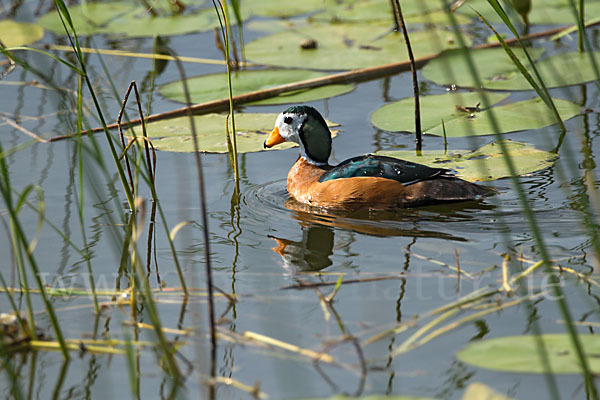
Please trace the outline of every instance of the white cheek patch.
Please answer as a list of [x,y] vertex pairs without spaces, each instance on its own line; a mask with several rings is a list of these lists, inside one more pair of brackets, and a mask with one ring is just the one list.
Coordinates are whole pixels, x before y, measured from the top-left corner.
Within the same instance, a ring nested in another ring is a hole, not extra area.
[[[281,113],[277,118],[276,124],[279,130],[280,135],[287,141],[296,143],[300,144],[299,131],[304,119],[297,115],[287,114]],[[291,123],[286,123],[285,120],[286,117],[291,117],[292,119]]]

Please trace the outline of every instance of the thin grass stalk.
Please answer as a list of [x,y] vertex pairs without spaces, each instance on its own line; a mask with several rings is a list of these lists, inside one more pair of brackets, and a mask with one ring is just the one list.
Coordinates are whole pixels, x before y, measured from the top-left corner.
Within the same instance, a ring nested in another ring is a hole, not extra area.
[[415,122],[416,144],[416,150],[421,152],[422,146],[422,134],[420,112],[419,88],[414,56],[407,29],[404,20],[399,0],[394,0],[395,6],[394,8],[396,24],[399,22],[405,41],[410,62],[410,66],[412,77],[414,101]]
[[578,31],[578,42],[580,42],[579,47],[580,51],[588,50],[587,53],[596,76],[597,84],[600,84],[600,70],[597,62],[593,52],[593,48],[590,42],[585,30],[584,15],[584,1],[580,0],[579,12],[577,12],[577,7],[574,0],[569,0],[574,16],[577,21]]
[[[489,113],[489,121],[492,127],[499,146],[510,174],[510,179],[519,199],[524,213],[542,260],[546,274],[550,277],[549,283],[553,294],[557,300],[559,311],[566,322],[567,330],[572,342],[586,382],[587,387],[592,398],[597,400],[597,394],[589,366],[573,323],[572,318],[559,282],[552,272],[552,267],[549,255],[542,235],[524,189],[522,187],[515,169],[514,162],[507,149],[505,143],[501,140],[502,136],[499,132],[498,124],[494,115]],[[466,52],[465,57],[470,72],[477,86],[481,86],[481,80],[470,53]],[[452,22],[452,28],[459,41],[459,47],[466,48],[464,40],[453,15],[450,12],[449,17]],[[554,396],[558,391],[553,375],[547,375],[553,387],[549,394]],[[488,109],[490,105],[485,92],[481,92],[483,106]],[[542,359],[547,362],[547,352],[542,352]],[[446,10],[447,8],[447,0],[442,0]],[[491,6],[495,0],[488,0]]]
[[[122,275],[127,273],[127,268],[129,257],[129,253],[128,251],[130,243],[132,232],[132,228],[131,221],[129,221],[122,244],[121,255],[119,265],[117,281],[115,286],[117,290],[120,290],[120,278]],[[133,285],[131,279],[129,282],[129,286]]]
[[79,73],[77,76],[77,95],[76,99],[77,119],[77,130],[79,134],[78,139],[76,142],[76,149],[79,161],[79,191],[78,214],[85,254],[84,256],[93,300],[95,314],[98,315],[100,311],[96,293],[93,273],[90,258],[88,246],[85,229],[84,208],[84,193],[83,170],[83,159],[81,133],[83,130],[83,92],[82,77]]
[[[231,117],[232,127],[232,133],[229,132],[229,126],[227,123],[227,139],[229,159],[234,170],[234,177],[236,192],[239,192],[239,172],[237,150],[237,142],[235,124],[234,110],[231,77],[230,43],[229,29],[228,8],[226,0],[217,0],[220,7],[218,8],[214,0],[213,0],[213,4],[217,13],[221,30],[225,43],[225,50],[226,68],[228,80],[229,117]],[[222,14],[224,21],[222,21],[220,15]],[[219,8],[220,8],[221,13],[219,13]]]
[[58,375],[54,389],[52,393],[52,399],[54,400],[59,399],[61,398],[60,393],[66,377],[67,375],[68,368],[70,364],[70,360],[63,360],[63,362]]
[[[17,221],[10,214],[9,223],[9,227],[10,237],[18,273],[20,285],[24,289],[27,312],[27,316],[29,328],[28,330],[33,338],[36,338],[36,326],[33,306],[31,298],[30,291],[22,248],[19,244],[18,236],[15,225]],[[13,210],[12,203],[12,197],[8,189],[10,182],[7,167],[4,159],[0,157],[0,190],[6,206],[9,210]],[[2,147],[0,143],[0,154],[2,151]]]
[[[579,10],[577,22],[578,28],[578,48],[580,52],[584,52],[584,41],[585,31],[584,22],[585,24],[584,15],[585,17],[584,4],[585,4],[584,0],[579,0]],[[573,5],[573,2],[570,3]]]
[[[137,255],[137,242],[141,233],[141,229],[137,225],[136,216],[137,218],[137,212],[131,215],[132,221],[132,239],[131,243],[132,265],[132,271],[134,282],[134,291],[132,291],[132,299],[136,298],[135,293],[136,290],[142,294],[142,300],[149,317],[163,354],[165,358],[171,374],[178,380],[182,377],[174,357],[174,352],[172,347],[168,342],[164,334],[156,306],[153,298],[151,289],[140,259]],[[140,208],[136,206],[136,211]],[[144,214],[142,209],[141,216]]]
[[[151,190],[152,196],[151,224],[149,228],[149,237],[148,241],[150,242],[152,237],[151,232],[153,233],[156,210],[159,203],[155,185],[155,179],[156,157],[154,148],[152,148],[153,159],[150,158],[149,141],[145,124],[143,121],[143,112],[141,106],[141,101],[135,81],[132,81],[129,86],[124,97],[121,110],[119,116],[121,115],[132,89],[134,92],[139,114],[142,121],[141,125],[144,142],[145,156],[145,164],[148,169],[148,176],[144,176]],[[169,241],[180,283],[184,292],[186,297],[189,295],[182,270],[171,238],[169,234],[166,222],[161,208],[159,206],[159,214],[165,227],[167,239]],[[126,149],[122,130],[119,128],[122,143],[125,149]],[[148,250],[147,269],[149,269],[151,254]]]
[[246,66],[246,62],[243,29],[243,17],[241,11],[241,7],[240,0],[231,0],[231,5],[234,12],[234,15],[236,19],[236,24],[238,29],[238,33],[240,44],[240,48],[242,60],[241,65],[239,61],[235,64],[239,70],[240,64],[244,69]]
[[[82,53],[95,53],[103,55],[137,58],[168,61],[174,61],[174,56],[159,53],[155,50],[151,53],[130,52],[116,49],[105,49],[82,47],[81,48]],[[184,62],[213,65],[225,65],[225,61],[221,60],[182,56],[179,58]],[[49,45],[49,49],[64,52],[73,52],[72,47],[68,46],[52,44],[54,45]],[[255,64],[248,64],[244,63],[243,66],[252,66]],[[30,47],[22,46],[26,49],[30,49]]]
[[462,326],[469,322],[480,319],[486,315],[495,312],[504,310],[509,307],[519,304],[526,300],[534,300],[544,296],[548,293],[543,292],[533,295],[530,299],[521,298],[511,301],[511,302],[499,305],[495,305],[486,309],[464,317],[456,321],[450,323],[433,331],[414,343],[413,346],[416,347],[422,346],[435,338],[452,330]]
[[[214,304],[214,297],[210,248],[209,231],[203,171],[199,148],[199,143],[196,130],[195,123],[191,108],[191,98],[185,77],[185,73],[182,62],[176,59],[176,65],[182,80],[185,98],[188,109],[188,116],[192,133],[194,148],[194,155],[198,178],[198,184],[201,213],[201,217],[203,229],[204,253],[205,269],[208,300],[209,327],[211,348],[210,350],[211,368],[211,377],[214,377],[216,372],[216,357],[217,343]],[[211,385],[208,389],[212,392],[213,389]]]
[[[501,236],[507,248],[512,248],[511,239],[509,234],[508,227],[501,213],[495,212],[499,224],[503,227]],[[556,394],[558,389],[554,376],[546,367],[544,374],[549,392],[553,398],[557,398]],[[540,339],[536,340],[538,354],[544,366],[548,366],[548,357],[544,342]],[[459,34],[459,42],[463,49],[466,48],[465,43],[453,15],[449,16],[452,27],[455,33]],[[539,324],[536,319],[533,318],[532,327],[537,339],[541,334],[541,330]],[[530,316],[534,311],[533,306],[527,299],[525,302],[526,308]],[[468,137],[473,144],[474,142],[473,137],[470,134]],[[515,38],[507,40],[513,43],[517,41]],[[528,35],[528,38],[532,38],[537,34]],[[445,5],[447,2],[441,2]],[[471,70],[472,68],[472,61],[471,63]],[[498,288],[496,291],[500,292]],[[499,202],[497,205],[500,206]]]
[[493,28],[480,13],[479,16],[489,28],[493,31],[500,42],[503,48],[517,67],[521,73],[527,80],[540,97],[555,115],[557,122],[563,132],[566,131],[566,128],[537,68],[534,61],[529,54],[517,31],[505,12],[500,5],[497,0],[488,0],[489,4],[500,17],[505,24],[511,31],[517,40],[520,46],[527,58],[530,66],[537,80],[534,80],[527,70],[506,43],[503,37]]
[[5,342],[5,336],[3,330],[0,330],[0,357],[2,360],[2,369],[9,377],[8,381],[10,382],[10,389],[9,393],[13,396],[14,399],[19,400],[24,398],[20,384],[21,378],[15,370],[14,365],[15,357],[11,356],[13,355],[9,350]]
[[15,230],[14,222],[11,217],[10,224],[11,241],[13,248],[13,252],[15,255],[15,259],[17,268],[17,272],[19,280],[19,284],[23,289],[25,296],[26,308],[29,331],[35,339],[36,337],[36,325],[33,304],[31,299],[30,288],[25,267],[25,263],[21,246],[19,244]]
[[31,359],[27,364],[29,365],[29,371],[28,375],[29,379],[29,383],[27,393],[27,398],[32,400],[34,396],[35,386],[35,380],[37,368],[38,352],[29,352]]
[[[29,251],[29,244],[12,203],[12,197],[10,192],[7,187],[10,183],[7,171],[6,165],[3,159],[0,159],[0,170],[3,178],[0,184],[0,191],[3,198],[10,218],[12,231],[14,235],[13,239],[18,251],[23,249],[37,284],[51,324],[61,348],[64,358],[68,359],[69,355],[65,344],[63,335],[52,305],[47,296],[44,284],[43,284],[37,263],[31,251]],[[28,307],[28,315],[32,336],[36,339],[35,328],[35,321],[33,315],[33,308],[30,297],[28,284],[26,280],[27,275],[23,263],[21,270],[24,281],[26,292],[26,299]],[[0,152],[3,150],[0,144]]]
[[131,342],[128,331],[124,333],[125,340],[125,352],[127,363],[127,369],[130,387],[132,396],[135,400],[140,398],[139,387],[139,375],[136,369],[136,362],[135,351]]
[[[140,96],[135,81],[132,81],[139,115],[142,120],[142,130],[144,141],[144,148],[146,165],[148,169],[149,179],[152,195],[150,221],[148,228],[147,261],[147,271],[150,272],[152,240],[155,228],[157,204],[159,200],[156,193],[156,183],[155,179],[156,173],[156,166],[157,160],[154,147],[152,147],[152,159],[150,156],[149,144],[152,145],[148,137],[145,124],[143,120],[143,115]],[[177,270],[183,290],[187,294],[187,287],[183,276],[183,272],[180,267],[179,263],[176,263]]]
[[[133,88],[138,108],[139,118],[140,116],[146,158],[144,166],[148,171],[148,175],[141,174],[151,190],[152,198],[152,206],[151,217],[153,222],[157,207],[158,206],[159,215],[162,223],[165,228],[166,235],[170,248],[181,285],[186,297],[189,295],[186,283],[183,275],[183,271],[181,267],[173,241],[168,230],[168,225],[158,198],[155,185],[155,179],[156,157],[154,149],[152,147],[153,161],[151,161],[148,144],[150,143],[146,130],[146,126],[144,122],[144,116],[141,107],[141,101],[135,81],[132,81],[129,86],[124,97],[118,119],[119,131],[126,158],[127,149],[122,131],[120,118],[124,111],[126,103]],[[133,179],[130,171],[129,173],[132,189],[134,188]],[[147,265],[149,269],[150,255],[148,252]],[[156,224],[152,223],[149,229],[153,230]],[[149,243],[152,237],[149,230]],[[136,171],[140,172],[139,167]]]
[[60,18],[70,43],[73,48],[85,81],[91,96],[106,137],[111,153],[115,165],[130,207],[132,210],[134,206],[134,200],[133,195],[128,186],[126,178],[122,167],[119,161],[113,139],[108,130],[106,122],[101,108],[88,75],[86,65],[79,44],[78,37],[67,8],[63,0],[54,0]]
[[[589,222],[586,218],[582,218],[584,223],[588,229],[594,248],[598,249],[597,231],[596,227],[589,223]],[[530,59],[530,63],[536,74],[540,83],[540,86],[547,96],[548,100],[551,102],[552,100],[547,89],[536,68],[534,63]],[[528,74],[525,68],[521,68],[521,71],[534,87],[535,89],[535,83],[532,78],[528,78]],[[526,53],[527,57],[529,56],[518,35],[515,29],[511,28],[521,46]],[[503,43],[503,39],[486,21],[484,21],[496,34],[500,42]],[[564,129],[559,142],[556,147],[556,153],[559,147],[562,142],[562,138],[566,131]],[[513,53],[507,47],[503,44],[503,46],[508,52]],[[517,61],[515,63],[520,64],[519,60],[514,56],[512,58]],[[560,121],[561,126],[564,126],[560,117],[556,118]],[[566,145],[565,151],[570,152],[568,148],[568,142]],[[587,208],[589,213],[589,204],[585,203]],[[554,104],[552,103],[552,110],[555,110]],[[536,87],[536,91],[541,95],[541,94]],[[509,20],[507,20],[507,24],[511,24]],[[559,115],[557,111],[555,111],[555,115]],[[528,300],[527,302],[527,306],[530,307]],[[594,61],[593,56],[589,55],[592,57],[592,61]]]
[[22,319],[18,308],[13,297],[13,291],[9,289],[5,280],[2,273],[0,271],[0,281],[5,292],[6,292],[9,302],[17,320],[19,326],[26,336],[32,337],[32,335],[28,325],[24,323]]
[[397,8],[399,4],[396,0],[390,0],[390,5],[393,13],[394,19],[394,29],[393,27],[394,32],[399,32],[401,28],[400,26],[400,22],[398,16]]

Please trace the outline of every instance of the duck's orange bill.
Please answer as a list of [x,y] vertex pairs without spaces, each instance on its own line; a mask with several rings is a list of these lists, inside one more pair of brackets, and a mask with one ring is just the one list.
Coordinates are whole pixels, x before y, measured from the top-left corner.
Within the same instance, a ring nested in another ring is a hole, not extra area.
[[265,140],[264,145],[267,149],[275,145],[285,142],[285,139],[281,136],[279,132],[278,127],[275,127],[272,131],[267,139]]

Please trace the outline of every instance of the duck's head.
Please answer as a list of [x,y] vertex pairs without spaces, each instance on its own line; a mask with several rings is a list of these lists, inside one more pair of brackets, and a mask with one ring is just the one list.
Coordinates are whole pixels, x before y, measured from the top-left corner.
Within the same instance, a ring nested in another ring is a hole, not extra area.
[[329,157],[331,153],[332,144],[331,133],[326,122],[319,112],[315,108],[308,106],[293,106],[278,115],[274,129],[264,143],[264,148],[269,148],[277,144],[284,142],[293,142],[300,145],[301,156],[311,163],[320,166],[327,165]]

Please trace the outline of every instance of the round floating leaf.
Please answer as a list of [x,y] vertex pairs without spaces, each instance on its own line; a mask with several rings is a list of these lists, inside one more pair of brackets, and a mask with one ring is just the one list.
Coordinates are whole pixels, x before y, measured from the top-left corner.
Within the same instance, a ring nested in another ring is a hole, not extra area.
[[[568,86],[593,81],[597,78],[589,53],[572,52],[568,53],[557,54],[536,62],[536,67],[540,73],[546,87],[550,88]],[[504,79],[499,80],[487,79],[482,86],[490,89],[507,90],[532,90],[530,85],[519,71],[514,70],[505,75]],[[594,52],[593,55],[597,64],[600,64],[600,52]],[[530,69],[531,76],[533,74]]]
[[[452,92],[447,94],[424,96],[420,96],[421,116],[421,125],[424,132],[429,133],[441,125],[443,120],[445,124],[454,119],[467,117],[469,114],[464,111],[457,110],[457,107],[467,108],[470,107],[474,108],[477,104],[481,102],[481,95],[476,92],[470,93]],[[414,110],[414,102],[413,98],[406,98],[399,101],[388,104],[376,110],[371,116],[371,122],[378,128],[389,131],[415,131]],[[491,103],[495,104],[507,98],[509,93],[488,93],[488,98]]]
[[[338,3],[334,2],[326,8],[324,12],[317,15],[316,18],[333,18],[343,21],[363,21],[382,20],[393,21],[393,12],[389,0],[368,0],[359,2],[344,2]],[[417,2],[413,1],[400,1],[404,18],[407,19],[416,14],[423,14],[435,10],[439,10],[441,6],[441,2],[434,0],[422,0]]]
[[[489,89],[504,90],[533,90],[530,85],[514,65],[503,49],[497,48],[471,51],[481,82],[482,87]],[[536,66],[541,75],[546,87],[559,87],[588,82],[597,79],[588,53],[573,52],[557,54],[536,62]],[[475,87],[475,82],[466,63],[464,51],[449,51],[428,63],[423,69],[423,76],[439,85],[446,85],[453,84],[463,87]],[[528,50],[534,59],[539,57],[544,50],[535,48]],[[528,63],[521,52],[515,50],[523,64],[527,67]],[[596,59],[596,63],[600,64],[600,52],[592,53]]]
[[[522,373],[541,373],[545,371],[543,362],[540,358],[535,336],[510,336],[474,342],[458,352],[457,357],[462,361],[483,368],[502,371]],[[581,374],[581,367],[568,334],[545,334],[538,337],[543,341],[548,359],[548,366],[553,374]],[[583,347],[591,372],[600,374],[600,360],[598,356],[600,352],[600,335],[578,334],[579,339]]]
[[120,29],[119,33],[129,37],[151,37],[155,35],[169,36],[209,30],[219,26],[217,18],[214,9],[206,9],[190,14],[186,14],[170,16],[158,16],[154,17],[144,12],[133,13],[125,16],[120,20],[118,28],[114,22],[108,25],[109,33],[115,32],[116,29]]
[[[368,0],[359,2],[340,2],[342,3],[331,2],[322,13],[317,14],[314,18],[348,22],[360,22],[384,20],[387,21],[393,21],[394,16],[389,0]],[[441,4],[439,0],[429,0],[413,1],[400,1],[404,18],[406,23],[445,24],[449,25],[448,15],[441,10]],[[471,18],[464,15],[457,14],[456,16],[458,24],[468,23]]]
[[[508,74],[517,71],[513,62],[503,48],[491,48],[489,49],[467,50],[452,50],[444,52],[443,54],[427,63],[422,70],[423,76],[439,85],[453,85],[464,87],[474,87],[475,83],[468,64],[465,52],[468,51],[479,74],[481,80],[486,82],[505,81]],[[537,48],[531,48],[527,50],[534,60],[540,57],[543,53],[545,49]],[[527,65],[527,59],[524,53],[521,49],[513,49],[514,53],[518,57],[522,64]],[[528,85],[520,88],[526,90],[531,87]],[[484,83],[483,87],[487,87]]]
[[[531,24],[540,24],[544,25],[559,24],[576,24],[570,4],[570,0],[531,0],[531,10],[528,14],[528,19]],[[457,10],[457,12],[475,18],[479,18],[475,10],[482,14],[489,22],[501,22],[501,19],[488,4],[487,0],[470,0]],[[585,6],[586,21],[600,14],[600,2],[596,1],[586,1]],[[516,18],[513,18],[513,22],[521,21],[520,17],[516,16],[516,13],[508,13],[514,14]]]
[[[244,70],[231,74],[233,92],[234,96],[254,91],[290,83],[323,76],[327,73],[304,70]],[[228,89],[227,74],[219,73],[190,78],[187,80],[192,102],[199,103],[228,97]],[[276,97],[252,103],[253,104],[271,104],[302,103],[335,96],[347,93],[353,90],[355,86],[351,84],[332,85],[311,89],[305,89],[286,93]],[[160,87],[160,93],[169,99],[181,102],[186,102],[181,81],[175,81]]]
[[[259,63],[271,65],[329,70],[336,70],[362,68],[408,60],[406,48],[401,34],[390,32],[389,23],[376,23],[354,24],[349,23],[329,24],[296,24],[292,29],[254,40],[246,45],[246,55],[249,60]],[[411,44],[416,58],[437,53],[456,46],[454,36],[446,31],[431,28],[431,30],[411,32]],[[312,49],[304,49],[299,45],[307,39],[315,40],[317,47]]]
[[482,383],[478,382],[474,382],[469,384],[465,391],[463,395],[462,400],[483,400],[481,399],[490,400],[512,400],[512,398],[498,392],[486,385]]
[[[90,3],[68,7],[76,31],[80,35],[107,34],[134,37],[139,37],[159,35],[175,35],[208,30],[218,26],[218,20],[213,8],[203,9],[195,12],[170,16],[153,16],[142,7],[136,6],[134,2],[122,2]],[[57,12],[53,11],[41,17],[38,22],[45,28],[56,33],[65,34],[64,29]]]
[[44,35],[43,29],[38,25],[30,23],[18,22],[10,20],[0,20],[0,41],[2,41],[3,45],[7,47],[27,45],[41,39]]
[[412,396],[408,396],[398,395],[397,396],[391,395],[372,395],[357,397],[350,397],[343,395],[333,395],[335,396],[324,398],[314,398],[296,399],[299,400],[434,400],[428,397]]
[[[417,156],[414,151],[379,151],[374,154],[398,158],[434,167],[451,169],[456,171],[456,176],[469,181],[490,181],[511,176],[505,164],[504,156],[501,152],[498,141],[483,146],[475,151],[459,150],[450,151],[445,154],[443,150],[428,150],[422,151],[422,155]],[[508,140],[503,140],[508,152],[512,158],[518,175],[526,174],[541,170],[550,166],[558,156],[557,154],[536,149],[531,144]]]
[[[421,97],[423,123],[422,128],[424,132],[442,137],[443,133],[442,119],[443,119],[447,137],[455,137],[491,135],[495,133],[494,127],[490,121],[490,113],[494,115],[499,133],[542,128],[557,123],[554,115],[542,100],[538,98],[496,106],[486,110],[480,110],[476,107],[479,95],[475,93],[466,94],[462,93],[451,93],[439,95]],[[413,100],[409,98],[387,105],[375,111],[371,118],[373,124],[382,129],[394,131],[409,130],[414,131],[414,121]],[[562,119],[566,120],[581,113],[581,106],[565,100],[553,98],[554,103]],[[488,98],[493,105],[509,95],[500,93],[489,93]]]
[[[189,117],[186,116],[147,124],[147,133],[156,149],[175,152],[194,152],[194,147]],[[264,151],[263,144],[268,135],[272,130],[278,114],[245,113],[243,114],[235,114],[235,118],[237,134],[237,145],[238,153]],[[227,153],[226,122],[227,115],[215,114],[194,117],[200,151],[212,153]],[[279,150],[294,147],[295,143],[286,142],[268,150]],[[135,127],[136,136],[142,134],[141,127]],[[329,127],[337,125],[328,121]],[[335,132],[331,133],[335,136]]]
[[[111,33],[107,28],[111,21],[116,20],[124,16],[141,9],[135,6],[134,2],[117,2],[97,3],[87,2],[86,5],[76,5],[68,8],[69,13],[76,31],[80,35],[89,35],[97,33]],[[46,29],[56,33],[63,34],[65,33],[63,25],[57,11],[52,11],[39,18],[38,23]]]
[[310,12],[324,8],[323,0],[306,0],[291,2],[287,2],[284,6],[281,0],[254,0],[248,1],[246,0],[241,3],[241,9],[243,14],[248,16],[257,15],[273,17],[289,17]]

